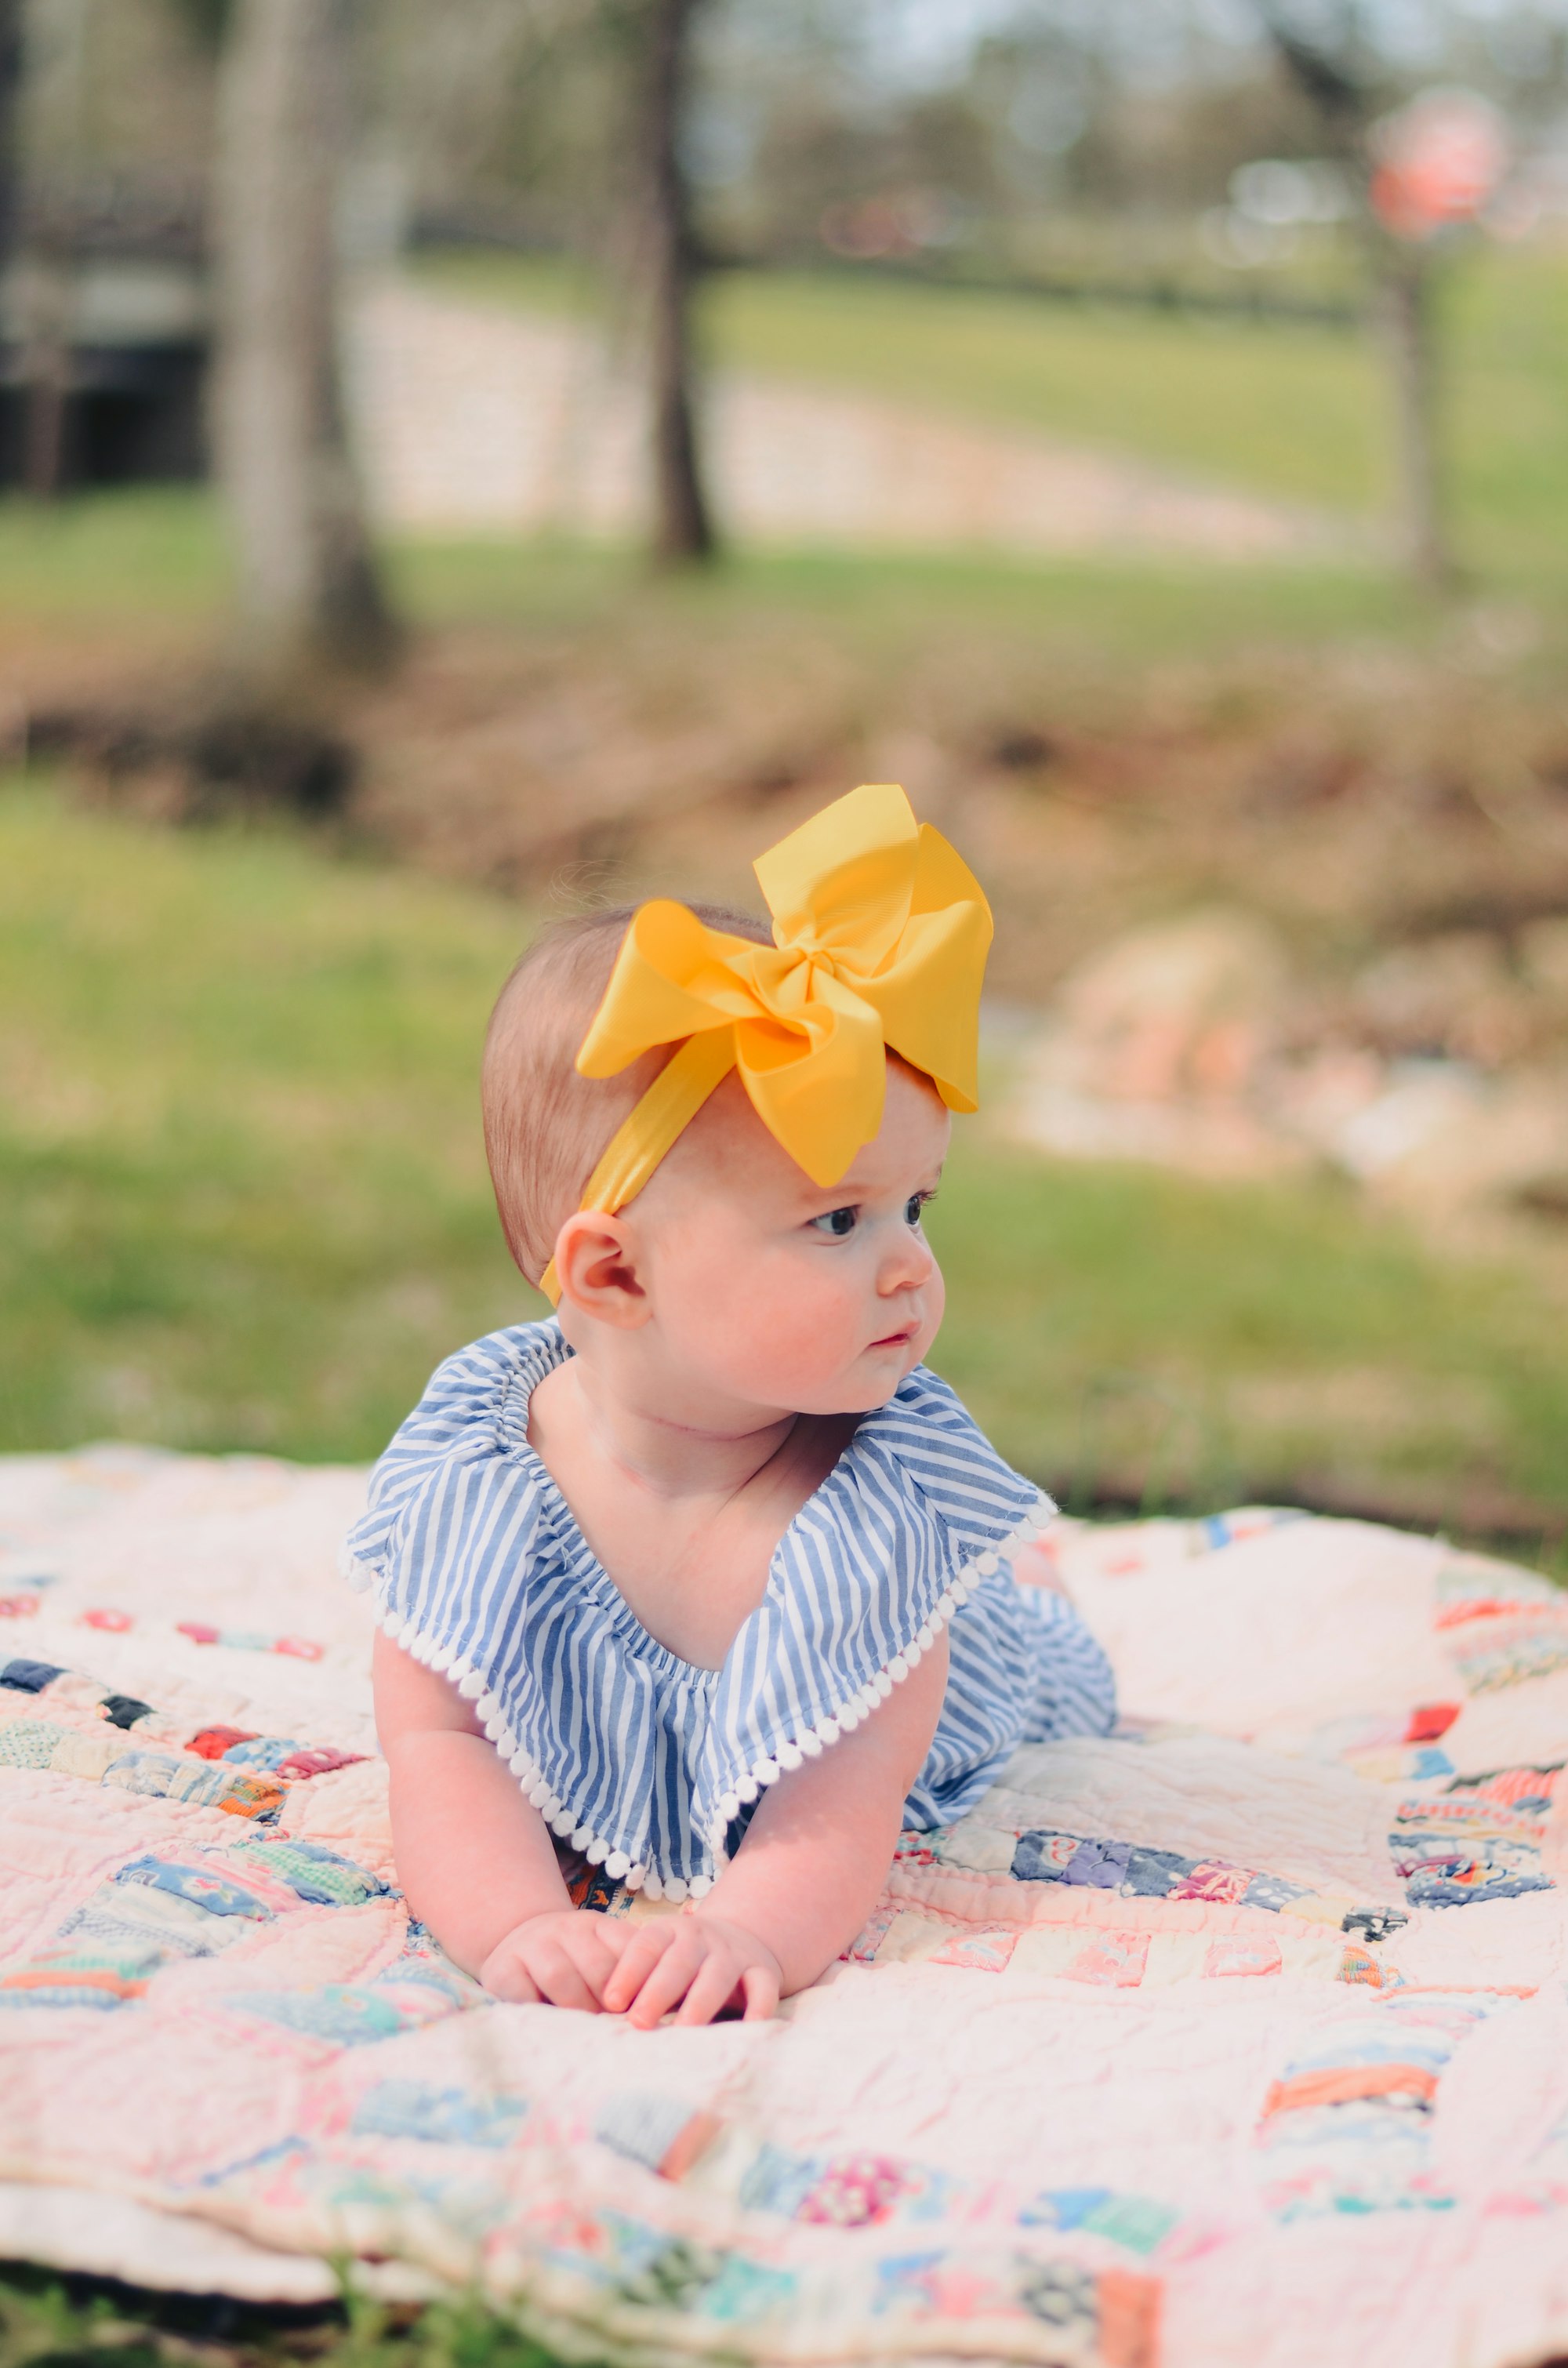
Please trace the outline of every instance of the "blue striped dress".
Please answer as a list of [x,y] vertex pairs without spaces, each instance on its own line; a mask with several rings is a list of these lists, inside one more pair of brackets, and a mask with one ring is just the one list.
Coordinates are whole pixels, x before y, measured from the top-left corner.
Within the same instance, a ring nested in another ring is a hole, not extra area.
[[380,1625],[405,1650],[454,1682],[551,1829],[630,1887],[676,1899],[703,1895],[737,1846],[761,1791],[869,1717],[947,1627],[950,1669],[940,1721],[904,1816],[916,1829],[949,1822],[973,1805],[1019,1742],[1108,1731],[1115,1715],[1113,1681],[1107,1659],[1063,1596],[1016,1584],[1006,1562],[1053,1512],[1050,1500],[1000,1460],[945,1382],[918,1367],[885,1406],[865,1416],[835,1468],[793,1520],[775,1552],[765,1593],[716,1672],[683,1661],[646,1632],[591,1549],[528,1437],[528,1399],[537,1383],[572,1353],[553,1320],[492,1333],[445,1362],[373,1471],[368,1511],[347,1537],[346,1569],[355,1583],[374,1586]]

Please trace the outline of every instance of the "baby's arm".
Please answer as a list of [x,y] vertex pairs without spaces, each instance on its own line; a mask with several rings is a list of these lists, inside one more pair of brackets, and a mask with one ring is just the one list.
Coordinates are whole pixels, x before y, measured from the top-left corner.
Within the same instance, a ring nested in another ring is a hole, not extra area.
[[572,1908],[548,1830],[454,1687],[379,1633],[374,1642],[374,1691],[378,1731],[391,1773],[391,1815],[395,1864],[409,1906],[454,1959],[500,1997],[597,2010],[622,1938],[621,1928]]
[[636,1927],[603,1994],[608,2010],[629,2009],[631,2022],[648,2028],[678,2004],[681,2023],[705,2023],[740,1992],[749,2019],[769,2015],[779,1998],[810,1985],[854,1938],[885,1884],[902,1827],[903,1805],[925,1762],[940,1713],[949,1673],[947,1642],[941,1636],[909,1677],[862,1725],[768,1788],[735,1858],[699,1907],[681,1917]]

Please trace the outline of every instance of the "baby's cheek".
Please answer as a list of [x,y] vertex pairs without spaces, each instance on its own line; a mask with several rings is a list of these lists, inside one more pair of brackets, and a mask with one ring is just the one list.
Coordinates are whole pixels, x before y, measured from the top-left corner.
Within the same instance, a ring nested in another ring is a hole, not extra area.
[[819,1270],[814,1260],[770,1271],[762,1279],[750,1311],[749,1337],[770,1370],[781,1374],[809,1376],[835,1372],[865,1346],[865,1316],[860,1296],[840,1275]]
[[920,1340],[920,1354],[922,1359],[937,1334],[945,1313],[945,1281],[940,1268],[933,1261],[930,1273],[921,1291],[921,1301],[925,1320]]
[[774,1338],[790,1355],[815,1364],[835,1365],[864,1346],[865,1316],[859,1295],[834,1281],[820,1281],[813,1275],[808,1286],[782,1292],[774,1310]]

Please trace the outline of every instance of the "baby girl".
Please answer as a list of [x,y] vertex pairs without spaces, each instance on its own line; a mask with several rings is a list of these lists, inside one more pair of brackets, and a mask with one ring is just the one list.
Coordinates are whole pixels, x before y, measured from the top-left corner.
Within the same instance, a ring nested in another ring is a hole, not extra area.
[[[503,1225],[518,1267],[557,1304],[555,1318],[496,1332],[445,1362],[381,1462],[349,1552],[377,1586],[376,1712],[391,1774],[394,1857],[412,1911],[498,1998],[699,2024],[728,2009],[764,2018],[846,1950],[883,1887],[901,1828],[939,1826],[975,1804],[1019,1742],[1108,1730],[1115,1713],[1108,1663],[1062,1594],[1020,1583],[1009,1565],[1054,1508],[992,1451],[949,1388],[923,1364],[943,1315],[943,1281],[923,1231],[956,1110],[974,1109],[978,1000],[992,918],[973,875],[892,786],[846,796],[756,862],[773,925],[660,901],[570,924],[541,939],[513,972],[493,1017],[483,1076],[487,1148]],[[631,1893],[684,1906],[683,1913],[610,1915],[573,1907],[557,1841]]]

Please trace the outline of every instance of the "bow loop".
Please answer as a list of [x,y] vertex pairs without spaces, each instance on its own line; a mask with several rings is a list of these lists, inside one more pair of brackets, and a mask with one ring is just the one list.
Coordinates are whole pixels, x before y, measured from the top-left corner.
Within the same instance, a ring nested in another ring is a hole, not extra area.
[[865,785],[824,810],[756,860],[754,868],[772,916],[776,944],[820,951],[869,974],[892,954],[910,914],[918,865],[919,829],[904,792],[896,784]]

